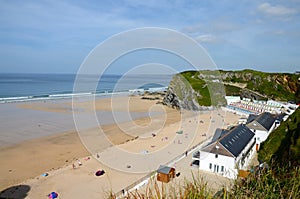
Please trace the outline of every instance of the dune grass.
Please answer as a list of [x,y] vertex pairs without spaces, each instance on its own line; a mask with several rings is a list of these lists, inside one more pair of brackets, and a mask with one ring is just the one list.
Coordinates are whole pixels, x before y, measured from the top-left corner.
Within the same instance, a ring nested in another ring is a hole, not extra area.
[[[277,199],[279,198],[284,199],[288,198],[292,199],[296,199],[300,198],[300,167],[298,166],[293,169],[279,167],[276,169],[262,169],[252,173],[245,179],[238,178],[229,191],[222,187],[217,193],[213,192],[200,176],[195,177],[190,181],[185,180],[182,184],[176,184],[172,182],[159,186],[160,182],[154,180],[149,183],[144,191],[138,190],[131,191],[118,198],[127,199],[210,199],[214,198],[219,199],[227,199],[231,198],[244,199],[253,199],[260,198]],[[117,199],[116,195],[111,192],[107,198],[112,199]]]
[[[118,197],[123,199],[167,199],[165,198],[172,199],[184,199],[188,198],[193,199],[209,199],[214,198],[210,190],[207,185],[201,177],[198,176],[193,178],[191,181],[185,180],[181,184],[177,184],[172,181],[168,183],[159,182],[155,179],[151,179],[144,190],[135,190],[127,192],[123,195]],[[114,193],[110,192],[109,193],[107,198],[112,199],[116,199],[117,197]]]

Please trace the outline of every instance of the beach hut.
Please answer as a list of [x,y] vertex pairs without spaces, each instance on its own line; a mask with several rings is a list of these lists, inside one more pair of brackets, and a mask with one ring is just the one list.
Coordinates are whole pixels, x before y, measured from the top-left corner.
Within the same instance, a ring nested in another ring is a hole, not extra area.
[[167,183],[173,178],[175,177],[175,168],[160,165],[159,169],[157,171],[157,181],[159,181]]

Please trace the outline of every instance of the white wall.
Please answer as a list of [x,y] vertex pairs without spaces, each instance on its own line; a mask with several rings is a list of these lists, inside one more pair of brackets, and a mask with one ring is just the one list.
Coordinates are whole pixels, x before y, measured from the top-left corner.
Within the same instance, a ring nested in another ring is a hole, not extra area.
[[[200,151],[200,164],[199,169],[202,170],[211,172],[216,173],[225,177],[232,178],[232,179],[236,178],[237,174],[238,174],[238,170],[236,169],[235,162],[234,158],[222,155],[218,155],[217,159],[215,155],[215,154],[202,151]],[[223,165],[224,169],[223,173],[221,170]],[[210,169],[210,165],[211,163],[211,167]],[[218,166],[218,170],[217,172],[217,168]]]
[[[248,166],[253,155],[254,154],[256,145],[255,144],[255,135],[248,144],[242,151],[236,159],[236,163],[238,163],[238,167],[239,169],[243,169],[243,170],[247,169]],[[242,159],[242,155],[245,154],[249,149],[248,155],[244,160],[244,164],[242,164],[241,159]]]
[[[255,152],[255,146],[256,148],[255,142],[254,137],[253,137],[246,147],[245,147],[237,158],[222,155],[218,155],[217,159],[215,154],[211,153],[202,151],[200,151],[200,158],[199,169],[202,170],[211,172],[233,179],[237,177],[238,173],[238,169],[246,169],[250,162]],[[244,159],[244,163],[243,165],[241,161],[242,157],[242,154],[247,152],[249,149],[249,156],[248,156]],[[221,170],[222,166],[224,167],[224,171]],[[210,169],[210,165],[211,163],[211,167]]]
[[267,131],[266,131],[251,129],[251,131],[255,133],[256,143],[260,144],[262,142],[266,140],[269,134]]
[[272,126],[269,131],[269,132],[261,130],[249,129],[253,132],[254,132],[256,140],[256,143],[260,144],[261,143],[267,139],[269,135],[275,128],[275,121]]

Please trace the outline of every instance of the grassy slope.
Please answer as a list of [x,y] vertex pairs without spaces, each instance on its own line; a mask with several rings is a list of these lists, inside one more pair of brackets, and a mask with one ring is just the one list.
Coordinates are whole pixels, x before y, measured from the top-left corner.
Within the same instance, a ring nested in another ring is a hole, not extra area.
[[[268,78],[278,76],[276,77],[282,78],[286,76],[293,82],[297,82],[299,75],[286,73],[268,73],[257,71],[246,69],[248,70],[236,71],[231,71],[235,73],[236,75],[231,78],[228,78],[223,81],[233,82],[246,83],[247,83],[247,88],[251,90],[256,91],[267,96],[267,97],[284,101],[293,100],[295,100],[295,94],[294,94],[287,90],[284,86],[288,86],[286,85],[282,85],[276,82],[272,81],[268,81]],[[242,78],[240,78],[246,75],[250,75],[252,76],[251,81],[244,81],[246,80]],[[228,71],[221,71],[221,74],[223,74],[230,71]],[[241,77],[237,77],[237,76],[241,76]]]
[[278,163],[282,163],[286,164],[289,161],[295,165],[299,165],[300,163],[300,107],[289,117],[289,119],[281,124],[276,130],[271,133],[266,141],[262,143],[261,148],[258,155],[259,160],[270,163],[274,162]]
[[211,105],[211,100],[208,87],[207,86],[205,81],[201,79],[200,79],[196,76],[200,73],[196,71],[187,71],[182,73],[181,74],[190,84],[193,89],[194,90],[201,94],[201,97],[198,97],[198,102],[200,105],[209,106]]
[[[191,85],[193,89],[201,94],[201,97],[198,98],[198,103],[201,105],[208,106],[217,104],[220,102],[226,102],[219,96],[215,96],[211,97],[209,91],[214,89],[215,86],[220,87],[219,83],[212,83],[212,76],[217,77],[222,77],[224,82],[241,83],[247,83],[246,88],[257,92],[269,98],[283,101],[294,100],[298,101],[295,93],[290,92],[287,88],[289,83],[296,85],[297,80],[300,76],[295,74],[281,73],[268,73],[257,71],[252,70],[232,71],[214,71],[205,70],[201,71],[187,71],[180,73]],[[224,85],[226,95],[240,96],[242,89],[232,85]],[[271,79],[277,77],[282,83],[275,82]],[[206,76],[204,79],[198,77],[200,73]],[[227,73],[234,74],[225,78],[224,78]],[[286,78],[288,78],[290,82],[281,81]],[[211,99],[216,100],[212,103]]]

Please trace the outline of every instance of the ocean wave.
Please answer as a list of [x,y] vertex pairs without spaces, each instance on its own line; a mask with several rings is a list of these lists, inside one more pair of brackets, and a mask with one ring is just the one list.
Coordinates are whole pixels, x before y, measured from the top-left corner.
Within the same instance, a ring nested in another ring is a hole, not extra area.
[[164,91],[168,88],[166,87],[159,87],[155,88],[151,88],[141,89],[143,88],[118,91],[113,92],[111,91],[93,92],[73,93],[50,94],[39,95],[29,96],[9,97],[6,97],[0,98],[0,103],[8,103],[17,102],[36,101],[46,100],[61,99],[70,99],[74,97],[96,96],[105,96],[123,94],[134,94],[138,93],[138,94],[142,93],[146,91],[151,92],[160,92]]

